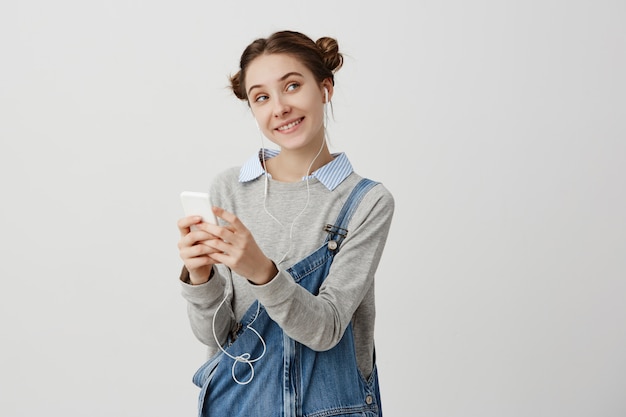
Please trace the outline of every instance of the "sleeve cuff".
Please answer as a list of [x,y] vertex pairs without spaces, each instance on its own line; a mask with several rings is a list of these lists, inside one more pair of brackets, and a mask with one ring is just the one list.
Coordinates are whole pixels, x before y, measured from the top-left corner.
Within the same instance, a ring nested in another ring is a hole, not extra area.
[[286,271],[279,269],[278,274],[271,280],[267,283],[262,285],[256,285],[252,283],[249,283],[259,301],[265,306],[270,307],[280,304],[291,298],[297,285]]
[[189,282],[188,271],[184,267],[180,277],[181,285],[181,292],[183,297],[190,302],[197,304],[210,304],[219,299],[223,296],[225,288],[225,283],[223,279],[220,279],[218,274],[212,268],[211,278],[205,283],[194,285]]

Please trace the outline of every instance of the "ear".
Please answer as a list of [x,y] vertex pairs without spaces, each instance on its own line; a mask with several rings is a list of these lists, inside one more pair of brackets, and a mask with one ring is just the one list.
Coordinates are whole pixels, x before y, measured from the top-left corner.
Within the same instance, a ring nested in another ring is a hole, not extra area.
[[326,93],[324,90],[328,91],[327,92],[328,102],[332,101],[332,97],[334,92],[334,87],[332,82],[330,78],[326,78],[322,83],[322,98],[324,103],[326,103]]

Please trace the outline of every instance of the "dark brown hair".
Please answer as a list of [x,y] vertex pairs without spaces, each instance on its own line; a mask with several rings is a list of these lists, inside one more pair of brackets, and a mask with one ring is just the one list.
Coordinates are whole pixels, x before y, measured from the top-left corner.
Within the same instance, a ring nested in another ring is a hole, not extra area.
[[230,77],[230,85],[235,96],[242,100],[247,100],[247,94],[245,90],[245,81],[246,69],[255,58],[265,54],[287,54],[297,59],[311,71],[317,81],[321,82],[329,77],[334,86],[334,73],[340,69],[343,64],[343,55],[339,53],[338,44],[334,38],[326,37],[320,38],[315,42],[304,34],[293,31],[279,31],[266,38],[257,39],[247,46],[240,58],[240,70]]

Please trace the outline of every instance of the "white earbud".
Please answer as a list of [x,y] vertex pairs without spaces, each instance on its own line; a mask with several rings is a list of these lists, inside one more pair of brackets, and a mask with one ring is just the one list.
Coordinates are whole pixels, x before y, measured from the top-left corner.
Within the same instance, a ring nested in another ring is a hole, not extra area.
[[328,101],[328,94],[329,96],[328,90],[325,86],[325,103],[328,103],[329,99]]

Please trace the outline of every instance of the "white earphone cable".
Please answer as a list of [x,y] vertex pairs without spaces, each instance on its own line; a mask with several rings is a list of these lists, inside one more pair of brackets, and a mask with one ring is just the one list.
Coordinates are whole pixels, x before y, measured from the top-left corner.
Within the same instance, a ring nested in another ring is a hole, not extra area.
[[[253,363],[261,359],[265,355],[267,347],[264,340],[257,330],[251,326],[257,318],[260,311],[260,304],[257,300],[257,310],[253,319],[246,327],[248,329],[255,333],[263,345],[263,351],[256,359],[250,359],[251,355],[248,351],[237,356],[234,356],[228,353],[221,345],[218,340],[215,330],[215,318],[219,310],[226,301],[227,297],[225,297],[218,306],[212,320],[212,331],[215,342],[216,341],[219,348],[224,354],[234,360],[231,370],[232,379],[239,385],[246,385],[252,381],[254,377],[254,368]],[[235,371],[236,365],[241,362],[242,363],[246,363],[250,368],[251,375],[246,381],[240,381],[236,376]]]
[[[307,193],[306,202],[305,206],[303,208],[292,221],[289,230],[289,246],[287,251],[276,264],[280,264],[284,261],[291,250],[293,246],[293,232],[296,221],[304,212],[308,206],[310,201],[310,188],[309,179],[311,172],[310,172],[313,165],[323,150],[325,143],[325,137],[324,135],[320,148],[308,167],[305,177]],[[265,212],[276,222],[282,227],[284,226],[275,216],[270,213],[267,207],[268,179],[269,174],[266,167],[263,136],[261,132],[261,141],[262,163],[265,173],[265,186],[263,206]]]
[[[231,370],[232,379],[239,385],[246,385],[252,381],[255,374],[254,367],[254,363],[260,360],[265,354],[267,350],[267,346],[265,341],[258,331],[252,327],[260,312],[260,304],[257,300],[257,309],[253,320],[245,327],[257,335],[262,344],[263,348],[262,353],[256,358],[250,360],[251,354],[247,352],[234,356],[227,352],[219,342],[215,330],[215,321],[218,312],[226,301],[228,297],[227,294],[222,300],[216,309],[212,319],[212,333],[215,341],[220,350],[227,356],[234,360]],[[324,148],[326,142],[328,113],[328,90],[325,90],[324,119],[324,136],[320,148],[308,167],[305,177],[307,193],[306,204],[291,223],[289,233],[289,247],[287,251],[276,264],[281,264],[285,259],[291,250],[293,245],[293,232],[296,221],[304,212],[308,206],[310,201],[310,192],[309,179],[312,167]],[[266,213],[283,228],[284,226],[276,217],[271,214],[267,208],[268,180],[269,175],[266,165],[264,141],[264,136],[257,123],[257,127],[260,133],[261,139],[261,155],[263,168],[265,172],[264,197],[263,206]],[[250,377],[246,380],[240,382],[235,373],[235,369],[238,363],[246,363],[250,368]]]

